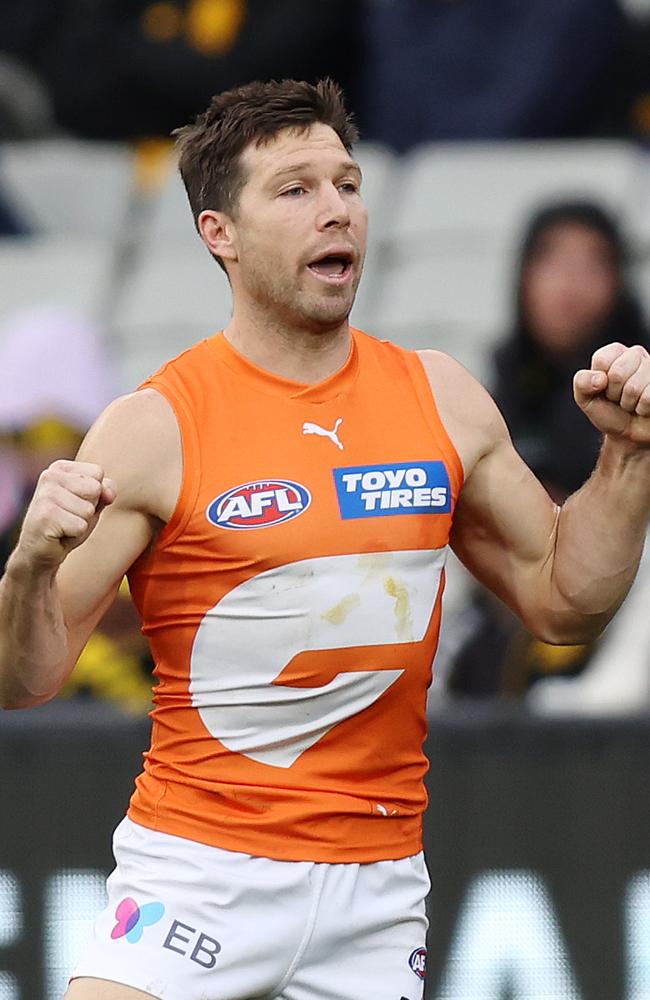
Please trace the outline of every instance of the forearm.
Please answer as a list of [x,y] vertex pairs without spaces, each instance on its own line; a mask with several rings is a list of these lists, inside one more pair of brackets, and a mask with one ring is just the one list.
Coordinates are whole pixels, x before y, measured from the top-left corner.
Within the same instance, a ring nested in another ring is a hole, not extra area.
[[9,559],[4,577],[0,581],[0,706],[7,708],[27,707],[48,699],[64,682],[67,671],[68,649],[67,633],[56,583],[56,568],[34,566],[17,550]]
[[550,565],[550,596],[548,605],[553,628],[560,631],[560,641],[588,641],[600,633],[623,601],[634,579],[642,553],[650,511],[650,452],[606,437],[596,469],[589,480],[562,508],[558,519],[553,556]]

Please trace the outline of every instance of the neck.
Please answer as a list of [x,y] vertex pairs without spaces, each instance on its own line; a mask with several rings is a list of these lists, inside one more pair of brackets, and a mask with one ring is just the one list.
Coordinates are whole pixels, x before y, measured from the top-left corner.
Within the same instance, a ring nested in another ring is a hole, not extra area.
[[302,327],[293,327],[286,324],[275,324],[266,317],[262,320],[257,316],[236,308],[232,320],[224,330],[224,336],[237,351],[258,367],[278,376],[306,384],[315,384],[329,378],[345,364],[351,350],[351,334],[347,320],[329,329],[318,331]]

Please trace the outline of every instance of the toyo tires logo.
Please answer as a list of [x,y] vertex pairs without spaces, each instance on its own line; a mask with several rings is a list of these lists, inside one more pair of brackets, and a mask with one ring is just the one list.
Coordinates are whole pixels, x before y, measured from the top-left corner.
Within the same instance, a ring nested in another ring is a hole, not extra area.
[[300,484],[286,480],[275,479],[253,482],[239,485],[221,494],[210,503],[206,511],[207,518],[215,526],[234,530],[260,528],[279,524],[292,519],[303,513],[311,505],[311,495],[308,489]]

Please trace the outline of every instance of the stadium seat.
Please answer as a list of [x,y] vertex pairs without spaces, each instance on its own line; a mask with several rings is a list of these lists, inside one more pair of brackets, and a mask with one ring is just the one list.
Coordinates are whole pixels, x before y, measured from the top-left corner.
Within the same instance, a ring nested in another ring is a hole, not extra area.
[[20,309],[44,306],[64,307],[78,315],[100,320],[104,314],[112,276],[113,255],[109,244],[91,241],[47,237],[14,237],[0,240],[0,320]]
[[542,203],[567,197],[594,198],[625,216],[634,203],[635,188],[638,178],[638,161],[635,149],[631,144],[609,141],[585,141],[581,142],[431,144],[419,148],[408,157],[404,165],[403,182],[404,196],[396,207],[393,236],[407,253],[414,242],[448,241],[452,232],[454,242],[469,239],[490,249],[494,238],[517,235],[530,213]]
[[148,248],[171,244],[179,248],[197,243],[199,239],[193,220],[186,192],[177,170],[171,170],[158,195],[153,197],[150,209],[150,219],[144,230],[142,237],[142,248],[146,252]]
[[373,332],[410,348],[436,348],[451,354],[463,363],[479,378],[485,377],[488,352],[495,340],[499,338],[506,326],[510,312],[511,264],[508,255],[476,252],[422,253],[418,256],[395,254],[391,265],[386,267],[381,286],[375,302],[371,321]]
[[634,202],[628,219],[626,228],[631,239],[633,248],[639,257],[650,257],[650,153],[646,150],[640,149],[639,154],[637,175],[634,190]]
[[112,319],[112,326],[117,346],[123,359],[122,374],[127,386],[136,384],[167,360],[200,339],[218,330],[229,321],[231,307],[230,290],[225,276],[197,239],[194,245],[169,247],[165,245],[148,255],[142,254],[138,265],[126,279]]
[[69,139],[45,140],[5,143],[0,146],[0,174],[4,191],[26,223],[37,233],[109,240],[115,242],[119,239],[128,214],[133,181],[133,154],[126,145],[86,142]]
[[400,160],[394,153],[382,145],[368,142],[360,142],[354,149],[354,155],[360,166],[363,173],[362,194],[370,216],[371,233],[374,239],[374,229],[378,238],[384,235],[381,231],[386,220],[393,200],[392,181],[398,176]]
[[362,193],[369,215],[368,243],[363,278],[358,291],[351,320],[355,325],[363,329],[370,327],[374,314],[374,306],[383,274],[382,268],[383,246],[388,235],[394,200],[394,183],[400,172],[400,160],[396,155],[381,145],[360,142],[353,152],[361,167],[363,176]]

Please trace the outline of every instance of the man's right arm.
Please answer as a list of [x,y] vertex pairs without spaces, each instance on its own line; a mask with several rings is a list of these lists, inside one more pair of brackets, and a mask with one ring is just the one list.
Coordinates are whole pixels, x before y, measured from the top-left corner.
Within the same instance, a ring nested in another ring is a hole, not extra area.
[[151,390],[120,399],[110,406],[88,435],[75,462],[58,461],[42,474],[22,527],[18,545],[10,557],[0,585],[0,706],[8,708],[28,707],[49,700],[63,686],[90,635],[114,599],[125,572],[150,543],[157,529],[167,520],[174,505],[180,482],[180,441],[175,420],[167,401]]
[[93,530],[102,512],[102,505],[110,505],[116,498],[114,485],[104,477],[103,470],[96,464],[58,461],[41,474],[34,496],[25,517],[17,547],[8,561],[6,572],[0,584],[0,703],[7,707],[21,707],[45,700],[60,687],[68,673],[70,639],[60,599],[57,576],[60,567],[72,548],[83,543]]

